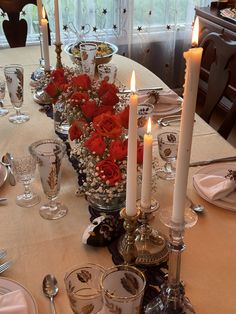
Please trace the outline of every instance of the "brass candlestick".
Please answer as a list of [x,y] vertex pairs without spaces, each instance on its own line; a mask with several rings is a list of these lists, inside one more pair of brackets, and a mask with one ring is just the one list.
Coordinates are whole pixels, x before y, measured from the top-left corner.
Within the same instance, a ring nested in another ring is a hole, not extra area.
[[124,218],[124,227],[126,231],[125,235],[121,238],[118,247],[118,249],[124,260],[125,265],[126,264],[135,264],[136,259],[138,254],[135,242],[135,232],[137,225],[138,218],[140,213],[140,211],[138,208],[136,215],[132,216],[128,216],[126,213],[126,209],[124,208],[123,208],[120,213],[120,217]]
[[158,210],[159,204],[156,200],[152,199],[151,206],[148,208],[142,208],[140,199],[137,203],[137,206],[140,210],[141,213],[139,218],[140,226],[136,229],[135,234],[135,242],[138,253],[136,260],[136,264],[146,265],[149,266],[154,265],[158,265],[163,262],[168,260],[168,255],[167,240],[164,235],[157,230],[152,228],[149,223],[149,218],[152,214]]
[[57,57],[56,68],[59,69],[57,68],[62,68],[63,66],[62,67],[61,57],[62,48],[61,50],[62,43],[61,42],[59,43],[55,43],[55,50]]

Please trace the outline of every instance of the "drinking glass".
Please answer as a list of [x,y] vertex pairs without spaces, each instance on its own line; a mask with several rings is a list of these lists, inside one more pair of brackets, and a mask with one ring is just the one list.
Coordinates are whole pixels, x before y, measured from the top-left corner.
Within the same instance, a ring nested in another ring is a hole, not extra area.
[[3,101],[5,97],[6,83],[4,78],[2,77],[0,77],[0,116],[4,116],[9,113],[8,109],[4,108],[4,104]]
[[34,177],[35,172],[36,168],[36,160],[30,155],[26,155],[28,156],[14,157],[13,160],[13,170],[16,177],[17,181],[22,182],[24,186],[24,193],[20,195],[17,195],[16,200],[16,204],[22,207],[31,207],[39,203],[40,201],[40,197],[31,190],[30,185]]
[[68,210],[66,206],[62,204],[58,201],[56,201],[58,194],[60,190],[61,178],[61,167],[62,159],[65,153],[66,149],[66,145],[60,141],[55,139],[47,139],[45,140],[40,140],[30,145],[29,150],[32,155],[37,159],[38,165],[43,190],[49,200],[49,202],[43,205],[40,209],[40,214],[43,218],[47,219],[52,220],[58,219],[66,215]]
[[132,266],[123,265],[119,265],[106,270],[104,273],[101,280],[102,293],[103,297],[104,311],[105,314],[116,313],[140,313],[141,309],[142,300],[144,293],[146,282],[144,275],[141,271],[136,268]]
[[93,43],[83,43],[81,44],[80,45],[80,49],[82,68],[83,72],[87,74],[92,78],[94,77],[95,73],[96,61],[96,57],[97,45]]
[[101,277],[104,272],[104,268],[98,265],[90,263],[87,264],[76,266],[66,273],[64,280],[71,308],[75,314],[86,313],[94,314],[100,312],[103,306],[101,287],[100,286]]
[[9,94],[11,102],[13,106],[16,111],[16,113],[9,116],[9,120],[10,122],[20,124],[25,122],[29,120],[29,115],[26,114],[21,112],[20,110],[23,104],[23,91],[24,71],[23,66],[16,64],[12,64],[4,67],[4,72],[6,79]]
[[117,69],[116,65],[112,64],[99,64],[97,68],[98,68],[98,73],[100,81],[101,80],[105,80],[109,83],[114,83],[117,75]]
[[177,157],[179,134],[176,132],[163,132],[165,133],[160,133],[157,137],[160,157],[166,162],[163,167],[158,168],[157,171],[158,176],[163,179],[168,180],[174,180],[175,178],[175,174],[176,170],[175,168],[175,164]]

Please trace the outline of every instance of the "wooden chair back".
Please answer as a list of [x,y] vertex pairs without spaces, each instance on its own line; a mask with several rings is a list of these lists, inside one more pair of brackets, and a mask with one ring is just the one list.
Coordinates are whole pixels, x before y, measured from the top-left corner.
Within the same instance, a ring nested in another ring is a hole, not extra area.
[[[28,28],[27,23],[25,19],[20,19],[20,13],[25,5],[30,4],[38,5],[37,4],[37,0],[0,0],[0,7],[3,11],[3,12],[7,14],[9,20],[4,20],[3,23],[3,30],[10,47],[12,48],[15,47],[22,47],[26,45],[27,31]],[[50,36],[50,31],[49,34],[49,44],[51,43]]]
[[[234,58],[236,59],[236,41],[228,40],[222,35],[215,33],[210,33],[202,40],[201,45],[203,48],[203,53],[202,64],[204,64],[206,57],[209,64],[209,58],[212,58],[209,70],[208,72],[205,67],[201,68],[199,87],[203,90],[205,89],[205,101],[202,112],[199,114],[205,121],[209,123],[212,115],[217,106],[219,106],[223,97],[228,103],[228,107],[225,108],[226,114],[223,123],[217,131],[225,138],[227,138],[236,120],[235,110],[236,102],[236,92],[228,98],[227,92],[231,79],[233,73],[236,69],[232,69]],[[211,51],[211,55],[209,55],[208,51]]]

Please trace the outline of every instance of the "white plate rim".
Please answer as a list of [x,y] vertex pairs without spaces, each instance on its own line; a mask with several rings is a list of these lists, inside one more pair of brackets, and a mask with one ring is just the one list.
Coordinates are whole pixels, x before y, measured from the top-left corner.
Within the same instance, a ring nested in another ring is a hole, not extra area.
[[[26,288],[23,285],[12,279],[4,277],[0,277],[0,287],[7,288],[11,291],[14,291],[19,289],[23,291],[25,295],[28,308],[30,314],[38,314],[38,309],[37,304],[34,298],[27,288],[26,290]],[[13,287],[9,287],[9,285],[11,286]]]
[[[198,187],[195,181],[193,176],[193,186],[196,191],[199,195],[201,197],[210,203],[219,207],[225,209],[233,211],[236,211],[235,205],[221,200],[212,200],[207,197]],[[235,168],[236,170],[236,163],[215,163],[217,164],[213,164],[202,167],[197,171],[194,174],[194,175],[199,174],[207,174],[209,173],[204,171],[207,171],[222,168],[224,168],[223,169],[227,167],[229,170],[230,166],[231,166]]]
[[[0,172],[4,172],[3,173],[3,174],[1,173],[0,176],[0,187],[4,184],[7,178],[8,173],[7,168],[3,165],[1,163],[0,168],[1,166],[0,171]],[[1,179],[2,177],[2,181]]]

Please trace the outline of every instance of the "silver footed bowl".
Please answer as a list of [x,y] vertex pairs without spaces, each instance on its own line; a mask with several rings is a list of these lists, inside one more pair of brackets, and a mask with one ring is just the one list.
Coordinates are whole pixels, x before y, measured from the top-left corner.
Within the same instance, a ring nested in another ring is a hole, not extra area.
[[101,64],[107,63],[111,60],[113,55],[118,52],[118,47],[115,45],[111,43],[103,41],[98,41],[92,40],[90,41],[81,41],[73,43],[71,43],[65,46],[64,50],[70,57],[73,63],[78,64],[82,63],[81,62],[80,52],[79,45],[82,43],[87,43],[85,42],[91,43],[95,43],[97,46],[96,61],[96,65]]

